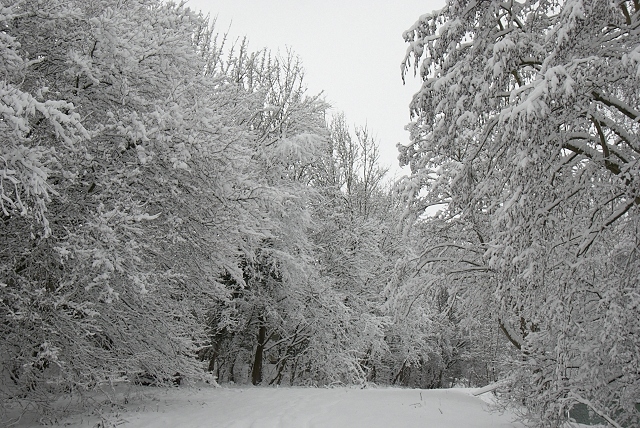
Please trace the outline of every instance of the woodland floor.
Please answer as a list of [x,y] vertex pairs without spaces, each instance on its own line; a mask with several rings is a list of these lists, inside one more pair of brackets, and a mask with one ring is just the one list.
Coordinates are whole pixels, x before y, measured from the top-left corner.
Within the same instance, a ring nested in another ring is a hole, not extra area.
[[514,414],[494,412],[487,401],[472,395],[472,389],[425,390],[390,388],[272,388],[225,386],[216,388],[208,387],[184,387],[171,389],[145,388],[120,393],[120,400],[128,394],[127,404],[98,411],[79,413],[60,419],[44,419],[39,422],[27,413],[15,427],[36,427],[44,423],[55,426],[148,428],[173,427],[276,428],[344,428],[364,427],[369,428],[418,427],[519,428],[525,426],[514,421]]

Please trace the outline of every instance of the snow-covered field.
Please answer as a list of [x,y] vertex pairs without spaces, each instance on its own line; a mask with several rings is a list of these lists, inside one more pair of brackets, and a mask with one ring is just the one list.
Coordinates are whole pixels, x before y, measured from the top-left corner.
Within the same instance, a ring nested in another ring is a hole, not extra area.
[[[344,428],[362,427],[371,428],[418,427],[423,428],[440,427],[495,428],[524,427],[513,420],[513,415],[491,412],[490,407],[485,401],[472,395],[470,389],[426,390],[383,388],[366,389],[348,388],[272,388],[232,387],[208,388],[179,388],[168,390],[147,388],[143,397],[132,397],[128,404],[119,409],[101,413],[102,417],[96,414],[79,414],[55,422],[61,426],[107,427],[112,426],[132,428],[151,427],[155,428],[168,427],[283,428]],[[37,426],[25,419],[17,427]]]

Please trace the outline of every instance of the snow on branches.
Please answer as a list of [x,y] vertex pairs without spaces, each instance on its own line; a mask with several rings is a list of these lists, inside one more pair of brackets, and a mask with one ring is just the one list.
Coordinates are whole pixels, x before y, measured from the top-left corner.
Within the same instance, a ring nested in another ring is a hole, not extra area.
[[[625,289],[622,285],[637,282],[639,249],[637,245],[640,196],[640,79],[638,64],[640,5],[637,1],[481,1],[450,0],[444,9],[423,16],[403,35],[409,45],[403,66],[403,76],[413,69],[424,81],[411,103],[411,145],[400,148],[402,160],[420,180],[421,188],[410,205],[418,209],[450,197],[446,215],[453,221],[466,222],[469,236],[481,236],[482,240],[468,238],[484,251],[485,263],[495,271],[493,292],[500,315],[522,330],[524,342],[520,344],[531,368],[519,367],[524,392],[537,385],[536,399],[528,399],[532,413],[546,420],[560,417],[575,402],[568,391],[587,398],[610,416],[631,424],[639,422],[633,407],[639,400],[639,358],[632,356],[638,326],[637,315],[631,325],[616,322],[637,313],[637,309],[618,299],[637,292],[637,284]],[[624,245],[625,268],[614,263],[614,247]],[[609,310],[616,300],[616,310]]]

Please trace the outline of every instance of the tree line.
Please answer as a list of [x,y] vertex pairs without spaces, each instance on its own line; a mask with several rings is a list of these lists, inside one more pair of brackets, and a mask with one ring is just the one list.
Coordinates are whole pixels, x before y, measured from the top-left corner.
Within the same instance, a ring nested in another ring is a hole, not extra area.
[[[155,0],[4,1],[0,10],[0,130],[0,239],[0,316],[2,376],[0,395],[4,404],[21,403],[47,413],[56,397],[66,393],[81,398],[122,382],[170,385],[179,380],[215,379],[224,382],[263,384],[325,385],[379,383],[438,387],[468,377],[459,366],[462,332],[452,311],[422,300],[405,313],[406,294],[397,296],[397,286],[409,274],[397,267],[399,259],[412,256],[405,229],[398,227],[404,207],[379,161],[378,145],[366,127],[351,127],[343,115],[331,114],[324,99],[305,90],[303,65],[293,52],[251,51],[247,40],[229,41],[207,17],[180,4]],[[486,383],[488,374],[481,372],[471,382]]]

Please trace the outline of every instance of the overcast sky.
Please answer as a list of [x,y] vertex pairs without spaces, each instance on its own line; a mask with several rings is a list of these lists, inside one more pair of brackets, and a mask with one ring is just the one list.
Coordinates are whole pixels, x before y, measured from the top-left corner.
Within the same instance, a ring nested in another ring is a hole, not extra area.
[[322,91],[335,110],[344,112],[348,123],[367,126],[380,145],[384,164],[392,166],[392,171],[400,174],[397,164],[396,142],[408,143],[408,133],[403,129],[410,119],[408,107],[412,94],[419,88],[419,81],[411,77],[403,87],[399,68],[407,47],[401,34],[423,14],[443,7],[445,0],[412,0],[392,1],[370,0],[327,0],[323,1],[293,0],[189,0],[188,7],[217,16],[217,29],[222,32],[228,29],[232,39],[247,36],[252,51],[264,48],[284,52],[288,46],[301,58],[305,69],[305,79],[310,92],[314,94]]

